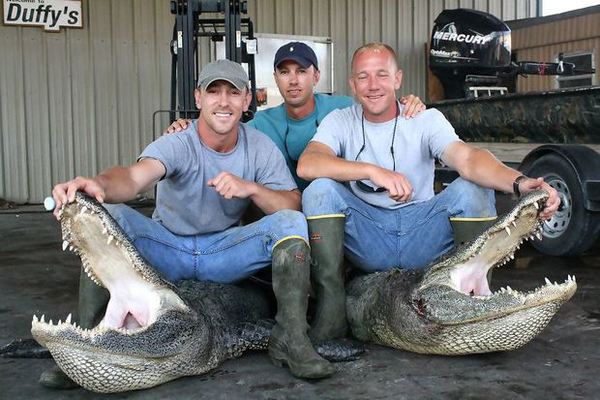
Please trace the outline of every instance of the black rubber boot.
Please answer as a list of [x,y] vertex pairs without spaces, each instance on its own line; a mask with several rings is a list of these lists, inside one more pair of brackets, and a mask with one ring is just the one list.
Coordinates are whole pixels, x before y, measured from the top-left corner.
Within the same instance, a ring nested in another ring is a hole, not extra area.
[[[88,329],[95,327],[101,320],[105,313],[107,304],[109,299],[109,294],[107,290],[97,285],[88,277],[86,273],[82,270],[80,276],[78,313],[79,315],[79,324],[81,328]],[[77,388],[80,386],[72,380],[56,365],[41,373],[39,380],[40,384],[48,388],[64,390]]]
[[312,263],[311,268],[311,278],[316,297],[316,306],[315,315],[309,331],[309,337],[314,341],[321,341],[344,337],[347,331],[347,327],[344,277],[343,248],[345,217],[334,217],[316,218],[308,218]]
[[273,249],[272,262],[272,273],[273,289],[277,302],[276,324],[273,329],[269,342],[268,350],[270,358],[275,364],[280,366],[287,365],[294,376],[308,379],[324,378],[332,375],[335,371],[334,366],[319,356],[314,349],[307,335],[307,328],[306,315],[308,303],[310,264],[309,246],[302,239],[289,239],[280,243]]

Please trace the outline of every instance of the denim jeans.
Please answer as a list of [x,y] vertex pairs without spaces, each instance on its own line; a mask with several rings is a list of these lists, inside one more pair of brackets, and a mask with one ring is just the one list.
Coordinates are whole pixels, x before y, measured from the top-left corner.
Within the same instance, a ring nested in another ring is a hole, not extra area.
[[486,189],[460,178],[451,183],[447,188],[429,200],[412,204],[393,210],[376,207],[364,202],[356,196],[342,183],[326,178],[321,178],[312,182],[305,190],[302,197],[304,214],[308,217],[332,214],[342,214],[346,216],[344,245],[346,258],[358,268],[368,272],[385,270],[395,267],[410,269],[423,268],[453,247],[453,233],[449,217],[492,217],[496,215],[494,190]]
[[145,260],[151,265],[167,280],[173,282],[184,279],[192,279],[225,283],[229,283],[241,280],[270,265],[273,247],[282,240],[295,237],[308,241],[307,225],[303,214],[299,211],[283,210],[267,216],[249,225],[233,227],[221,232],[188,236],[178,235],[171,232],[158,222],[145,216],[123,204],[105,204],[105,207],[124,231]]

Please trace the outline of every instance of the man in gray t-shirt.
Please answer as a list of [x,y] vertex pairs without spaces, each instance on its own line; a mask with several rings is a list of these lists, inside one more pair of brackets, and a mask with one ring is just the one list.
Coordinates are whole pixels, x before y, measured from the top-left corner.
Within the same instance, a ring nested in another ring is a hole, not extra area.
[[[539,217],[546,219],[553,215],[560,203],[557,192],[541,179],[528,178],[501,163],[489,153],[461,141],[443,115],[436,110],[427,110],[409,121],[398,117],[403,109],[396,101],[395,90],[400,89],[402,72],[398,67],[394,50],[381,43],[371,43],[358,48],[353,56],[350,84],[357,100],[360,104],[330,113],[321,123],[316,134],[299,160],[297,173],[303,179],[314,180],[303,193],[303,211],[309,220],[336,220],[343,231],[336,239],[342,243],[346,256],[357,267],[366,271],[385,270],[393,267],[422,268],[453,246],[453,231],[450,218],[477,219],[481,223],[494,218],[496,214],[493,189],[508,192],[525,193],[540,189],[546,190],[550,195]],[[436,158],[454,169],[462,176],[434,197],[433,183]]]
[[[272,265],[273,290],[277,299],[278,311],[269,344],[269,354],[276,363],[288,365],[295,376],[303,378],[323,378],[331,375],[335,368],[315,352],[308,338],[306,317],[310,267],[310,253],[306,220],[300,210],[300,194],[280,151],[267,136],[240,123],[242,112],[248,109],[251,96],[248,86],[248,78],[240,64],[227,60],[219,60],[206,65],[200,74],[195,97],[201,115],[181,135],[162,136],[144,150],[135,164],[128,167],[113,167],[93,178],[78,178],[55,186],[53,190],[57,217],[62,204],[73,201],[76,191],[80,190],[104,203],[120,203],[133,199],[139,193],[158,185],[156,208],[152,220],[123,204],[105,204],[108,210],[146,260],[168,280],[195,279],[229,283],[244,279],[258,270]],[[80,302],[87,303],[82,309],[90,309],[90,303],[97,306],[81,317],[81,328],[92,328],[91,324],[107,305],[102,294],[93,284],[87,290],[80,290]],[[58,368],[43,374],[41,383],[53,387],[68,387],[72,383]],[[240,226],[240,218],[252,201],[266,216],[250,225]],[[121,318],[108,316],[103,320],[117,330]],[[115,303],[107,307],[107,313],[120,313],[120,305]]]

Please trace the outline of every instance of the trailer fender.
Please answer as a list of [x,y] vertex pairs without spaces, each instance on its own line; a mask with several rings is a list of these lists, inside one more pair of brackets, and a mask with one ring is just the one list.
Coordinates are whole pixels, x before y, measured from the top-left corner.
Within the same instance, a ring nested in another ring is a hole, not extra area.
[[518,169],[521,171],[528,171],[534,161],[545,155],[552,153],[558,155],[571,165],[578,180],[583,193],[584,201],[584,206],[587,210],[595,212],[600,211],[600,154],[590,148],[583,145],[571,144],[547,144],[536,148],[527,154],[521,163]]

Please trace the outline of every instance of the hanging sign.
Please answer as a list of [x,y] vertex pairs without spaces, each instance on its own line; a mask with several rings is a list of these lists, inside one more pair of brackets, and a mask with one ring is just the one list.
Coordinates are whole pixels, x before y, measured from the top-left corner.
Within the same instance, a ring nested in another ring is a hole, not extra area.
[[4,24],[9,25],[43,26],[45,30],[53,31],[57,31],[62,27],[82,27],[82,20],[81,1],[67,0],[3,0],[4,10]]

